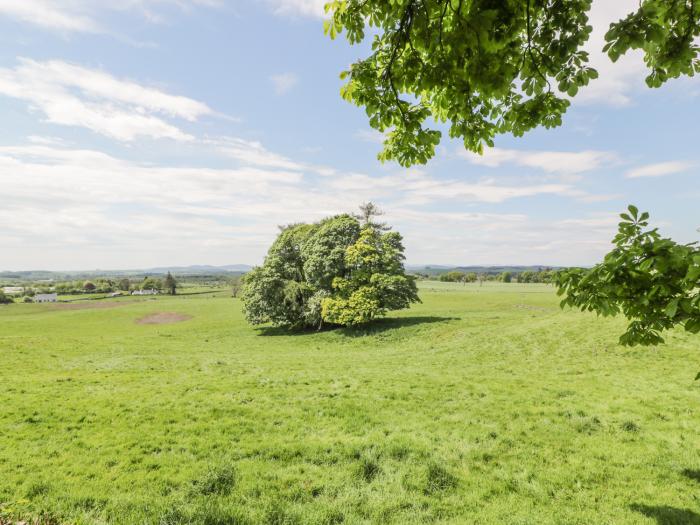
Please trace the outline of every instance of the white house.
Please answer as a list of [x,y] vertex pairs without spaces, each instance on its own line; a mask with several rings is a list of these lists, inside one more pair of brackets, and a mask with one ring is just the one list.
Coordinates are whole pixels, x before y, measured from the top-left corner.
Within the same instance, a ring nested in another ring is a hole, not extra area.
[[24,288],[22,287],[11,286],[7,286],[3,288],[3,292],[8,295],[20,295],[24,292]]
[[49,294],[36,294],[34,297],[34,302],[39,303],[50,303],[57,302],[57,294],[55,293],[51,293]]
[[133,295],[156,295],[159,293],[158,290],[154,289],[146,289],[142,290],[135,290],[130,294]]

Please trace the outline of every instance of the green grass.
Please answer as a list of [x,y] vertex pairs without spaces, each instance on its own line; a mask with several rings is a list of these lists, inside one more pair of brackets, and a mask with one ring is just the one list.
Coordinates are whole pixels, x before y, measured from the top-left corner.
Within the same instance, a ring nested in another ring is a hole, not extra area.
[[[279,330],[246,326],[237,301],[223,294],[151,298],[108,309],[65,310],[52,305],[15,304],[0,309],[0,519],[43,515],[57,523],[181,524],[437,523],[524,524],[700,524],[700,385],[692,380],[700,367],[700,339],[678,332],[669,335],[666,347],[628,349],[615,345],[625,320],[603,320],[587,314],[560,310],[551,286],[423,283],[422,304],[365,328],[290,335]],[[152,312],[181,312],[195,317],[173,325],[138,325],[133,321]]]

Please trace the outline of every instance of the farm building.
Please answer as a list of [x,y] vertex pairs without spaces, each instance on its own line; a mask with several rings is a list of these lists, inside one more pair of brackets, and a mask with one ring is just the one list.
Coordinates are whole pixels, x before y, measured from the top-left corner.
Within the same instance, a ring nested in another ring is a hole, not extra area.
[[7,286],[3,288],[3,292],[7,295],[20,295],[24,292],[24,288],[23,287],[11,286]]
[[154,289],[145,289],[143,290],[134,290],[131,295],[156,295],[159,293],[158,290]]
[[35,295],[34,300],[34,302],[39,303],[57,302],[57,294],[55,293],[50,293],[48,294],[39,294]]

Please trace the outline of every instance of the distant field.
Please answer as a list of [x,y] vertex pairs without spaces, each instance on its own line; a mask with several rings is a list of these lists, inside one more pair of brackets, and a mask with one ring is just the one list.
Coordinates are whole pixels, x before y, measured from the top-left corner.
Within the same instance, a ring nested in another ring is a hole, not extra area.
[[243,321],[240,302],[224,293],[171,297],[110,299],[81,305],[15,304],[0,309],[0,520],[43,515],[59,524],[363,524],[465,523],[492,524],[700,524],[700,382],[692,381],[700,367],[700,339],[680,332],[669,334],[667,346],[648,349],[619,347],[615,344],[625,322],[561,309],[550,285],[421,283],[423,304],[362,329],[292,334],[269,328],[251,328]]
[[[207,286],[189,283],[178,289],[178,293],[182,295],[199,294],[214,292],[225,293],[229,293],[229,288]],[[61,294],[58,295],[58,300],[62,302],[70,302],[96,300],[107,299],[113,299],[110,293],[102,293]],[[119,291],[122,296],[130,296],[132,292]],[[160,292],[159,296],[165,294],[165,292]]]

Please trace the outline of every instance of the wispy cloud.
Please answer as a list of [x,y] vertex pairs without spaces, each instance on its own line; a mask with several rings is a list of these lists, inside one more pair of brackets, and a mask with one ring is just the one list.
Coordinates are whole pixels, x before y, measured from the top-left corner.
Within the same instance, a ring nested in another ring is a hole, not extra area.
[[103,71],[86,68],[58,60],[43,62],[19,58],[19,65],[13,69],[0,68],[0,94],[27,101],[31,108],[41,112],[50,123],[87,128],[97,133],[123,141],[130,141],[139,137],[164,138],[189,141],[192,137],[164,118],[168,117],[182,119],[192,122],[205,115],[212,115],[213,111],[205,104],[191,98],[169,94],[159,89],[143,86],[131,81],[119,79]]
[[0,14],[22,22],[54,30],[70,32],[98,32],[101,28],[95,19],[82,13],[69,3],[51,0],[0,0]]
[[276,95],[281,95],[285,94],[294,88],[299,82],[298,76],[294,73],[289,72],[270,76],[270,79],[273,84]]
[[267,168],[284,169],[297,171],[301,171],[305,169],[304,165],[296,162],[282,155],[272,152],[267,149],[258,141],[251,141],[233,137],[224,138],[206,141],[208,143],[214,145],[219,152],[238,161],[243,164],[263,167]]
[[674,161],[669,161],[667,162],[655,163],[637,167],[626,172],[625,177],[630,178],[657,177],[670,175],[683,172],[692,167],[692,164],[686,162]]
[[[581,259],[592,247],[584,239],[601,243],[609,237],[607,229],[587,233],[578,249],[566,230],[555,232],[520,214],[483,214],[465,211],[438,212],[434,209],[462,209],[478,203],[490,204],[539,196],[574,198],[575,188],[565,184],[531,184],[503,185],[491,180],[476,182],[439,179],[419,170],[376,176],[331,170],[321,176],[321,170],[271,152],[258,142],[230,138],[206,145],[236,160],[241,166],[230,168],[131,162],[97,150],[57,146],[48,141],[0,147],[0,184],[5,204],[0,211],[0,241],[13,255],[14,264],[29,266],[48,252],[57,265],[74,268],[75,253],[81,253],[81,265],[106,267],[118,251],[121,265],[139,266],[167,262],[187,264],[206,254],[207,262],[258,262],[276,233],[276,225],[296,221],[310,221],[355,208],[360,201],[377,200],[387,209],[388,217],[405,234],[412,260],[458,260],[484,263],[487,255],[505,259],[505,245],[511,240],[508,260],[524,261],[522,254],[533,252],[539,260],[552,261],[562,246],[553,244],[556,238],[567,246],[566,257]],[[436,228],[436,220],[448,221],[450,228]],[[471,255],[461,254],[459,246],[469,246]],[[603,253],[596,244],[595,256]]]
[[645,89],[644,78],[647,73],[647,69],[644,65],[641,52],[637,51],[631,52],[619,59],[615,64],[602,51],[605,44],[604,34],[608,31],[610,24],[619,20],[639,8],[639,2],[635,0],[594,0],[590,14],[590,25],[594,28],[586,49],[590,54],[590,65],[598,71],[600,77],[581,89],[574,99],[574,104],[591,105],[598,105],[620,107],[632,104],[634,91]]
[[105,33],[110,31],[99,21],[104,11],[120,11],[129,10],[139,13],[151,22],[161,22],[162,18],[158,11],[161,6],[174,6],[186,11],[196,6],[217,7],[224,5],[221,0],[126,0],[118,2],[112,2],[100,0],[0,0],[0,16],[4,16],[20,22],[63,33]]
[[320,18],[324,16],[324,6],[328,0],[266,0],[277,14],[289,14]]
[[585,215],[562,221],[547,221],[523,214],[501,213],[442,212],[399,208],[391,210],[387,217],[404,233],[408,259],[413,263],[434,264],[434,260],[448,264],[480,264],[489,265],[512,264],[515,259],[519,264],[554,265],[577,265],[595,262],[610,249],[610,239],[613,235],[618,221],[616,213],[610,212]]
[[458,147],[458,154],[474,164],[490,167],[497,167],[507,164],[511,164],[538,169],[551,173],[576,174],[598,169],[605,164],[615,162],[616,156],[610,152],[591,150],[576,152],[546,151],[534,151],[492,148],[486,149],[481,156]]
[[407,173],[402,172],[398,175],[372,176],[361,174],[348,174],[330,181],[330,186],[340,191],[363,192],[370,198],[400,193],[411,202],[424,204],[437,201],[446,201],[499,203],[512,199],[547,194],[570,195],[573,190],[572,186],[564,184],[532,184],[508,185],[498,184],[492,180],[477,182],[437,179],[421,172]]
[[376,130],[372,129],[360,129],[354,134],[355,138],[356,138],[365,142],[368,142],[376,144],[382,144],[385,140],[384,135],[380,132]]

